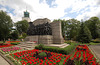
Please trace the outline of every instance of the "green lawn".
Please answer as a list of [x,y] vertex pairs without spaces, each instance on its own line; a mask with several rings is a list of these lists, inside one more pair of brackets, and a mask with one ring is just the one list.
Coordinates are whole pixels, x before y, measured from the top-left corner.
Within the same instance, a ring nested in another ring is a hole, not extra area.
[[91,42],[88,44],[95,45],[100,44],[100,43],[95,43]]

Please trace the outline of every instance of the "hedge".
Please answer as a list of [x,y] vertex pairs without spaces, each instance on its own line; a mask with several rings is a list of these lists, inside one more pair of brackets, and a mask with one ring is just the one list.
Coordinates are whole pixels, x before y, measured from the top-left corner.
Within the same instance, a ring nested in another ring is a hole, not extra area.
[[12,42],[11,44],[15,45],[20,44],[19,42]]
[[35,47],[35,49],[44,50],[45,50],[58,53],[64,54],[68,54],[73,50],[74,50],[77,45],[80,45],[77,43],[70,43],[72,44],[64,48],[55,47],[45,46],[44,46],[40,48],[40,46],[39,45]]

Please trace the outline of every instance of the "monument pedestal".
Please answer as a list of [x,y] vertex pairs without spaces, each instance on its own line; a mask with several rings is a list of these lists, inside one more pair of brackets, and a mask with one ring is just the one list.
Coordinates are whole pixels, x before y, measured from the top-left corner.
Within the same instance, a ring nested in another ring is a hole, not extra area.
[[64,43],[64,40],[62,36],[61,23],[60,21],[56,21],[51,23],[50,22],[52,29],[52,33],[53,39],[53,43],[55,43],[59,44]]
[[53,39],[52,35],[37,35],[33,36],[27,36],[25,39],[25,41],[33,41],[31,42],[35,41],[39,44],[52,44],[53,43]]

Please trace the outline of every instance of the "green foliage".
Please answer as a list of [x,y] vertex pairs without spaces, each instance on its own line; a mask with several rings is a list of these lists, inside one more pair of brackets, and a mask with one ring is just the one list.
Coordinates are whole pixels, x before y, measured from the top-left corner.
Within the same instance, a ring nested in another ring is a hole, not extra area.
[[89,29],[91,33],[92,37],[92,39],[100,38],[100,21],[98,17],[91,17],[89,20],[85,21],[85,23]]
[[25,39],[27,35],[26,33],[22,33],[21,37],[20,35],[19,38],[20,39]]
[[100,39],[98,38],[91,41],[95,43],[100,43]]
[[70,42],[72,41],[68,40],[66,41],[65,42],[65,43],[70,44],[72,43]]
[[4,40],[4,42],[7,38],[11,30],[13,25],[11,17],[8,15],[7,14],[7,13],[1,10],[0,13],[0,40]]
[[23,21],[17,21],[19,22],[15,23],[15,25],[17,29],[20,34],[25,33],[26,33],[29,26],[28,22],[25,20],[21,20]]
[[10,44],[17,45],[21,43],[18,42],[14,42]]
[[45,56],[46,58],[47,54],[45,52],[41,52],[40,54],[39,52],[39,56]]
[[18,31],[16,30],[12,32],[11,35],[11,39],[15,40],[18,39]]
[[45,46],[43,44],[39,44],[39,48],[41,49]]
[[89,43],[90,42],[92,37],[91,38],[91,33],[87,27],[85,26],[83,22],[82,23],[77,37],[77,41],[84,43]]
[[90,42],[89,45],[96,45],[100,44],[100,43],[98,43]]
[[80,21],[79,21],[75,19],[70,19],[66,21],[68,22],[67,25],[68,23],[67,30],[67,37],[71,40],[76,40],[76,37],[79,31],[80,27]]
[[75,49],[75,47],[79,44],[75,43],[70,43],[72,44],[64,48],[52,47],[48,46],[44,46],[41,48],[38,46],[35,47],[35,49],[45,50],[53,52],[65,54],[69,54],[71,51]]
[[3,41],[0,41],[0,43],[3,43]]
[[25,39],[27,35],[26,33],[22,33],[23,38]]

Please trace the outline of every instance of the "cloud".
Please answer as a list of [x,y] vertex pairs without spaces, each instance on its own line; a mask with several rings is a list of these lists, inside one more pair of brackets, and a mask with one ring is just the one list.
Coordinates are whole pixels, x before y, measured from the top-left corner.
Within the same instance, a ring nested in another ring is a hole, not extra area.
[[95,0],[98,6],[99,4],[100,6],[100,0]]
[[[79,20],[83,19],[86,20],[93,16],[98,16],[100,19],[100,7],[99,3],[100,5],[100,0],[49,0],[51,1],[47,0],[0,0],[0,5],[3,5],[0,7],[0,11],[1,10],[7,11],[9,15],[10,15],[14,22],[16,22],[20,20],[22,20],[23,15],[23,11],[27,10],[26,9],[26,6],[29,13],[30,11],[30,15],[31,21],[32,21],[39,18],[49,18],[50,20],[59,19],[59,18],[62,19],[69,19],[74,17],[74,18]],[[69,12],[68,9],[71,9]],[[75,15],[72,15],[73,14]]]
[[76,19],[81,20],[81,19],[86,20],[87,20],[92,17],[96,16],[100,18],[100,7],[89,7],[90,11],[85,11],[81,14],[79,14],[76,18]]

